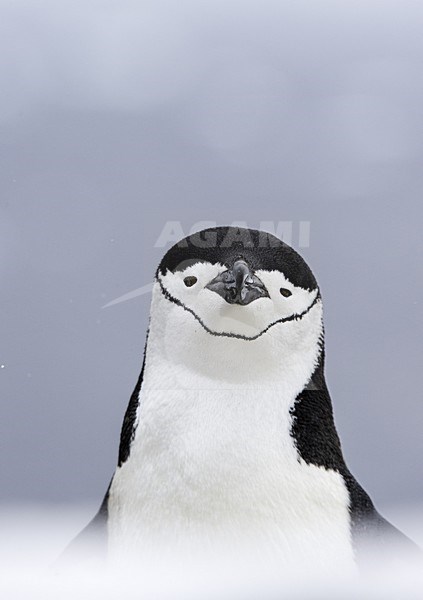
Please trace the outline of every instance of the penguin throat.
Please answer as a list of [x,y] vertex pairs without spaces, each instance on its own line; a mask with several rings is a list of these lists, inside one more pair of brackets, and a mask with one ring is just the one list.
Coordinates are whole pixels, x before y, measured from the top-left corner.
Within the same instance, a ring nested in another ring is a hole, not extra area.
[[153,296],[149,336],[146,351],[146,368],[144,386],[155,389],[227,389],[277,386],[298,393],[308,382],[317,364],[322,348],[322,311],[320,302],[301,320],[288,322],[283,328],[274,328],[269,334],[247,342],[236,337],[211,335],[193,319],[190,313],[169,302],[158,288]]
[[310,311],[321,299],[320,293],[318,291],[315,297],[306,309],[300,313],[294,313],[288,316],[276,320],[268,324],[264,329],[253,335],[245,335],[233,332],[217,331],[213,330],[207,326],[204,322],[196,313],[193,309],[187,306],[180,300],[173,296],[165,287],[159,276],[158,275],[157,280],[159,284],[161,292],[164,298],[170,302],[181,308],[193,316],[196,320],[209,335],[220,337],[225,337],[248,341],[254,341],[256,340],[265,334],[272,328],[277,325],[303,319]]

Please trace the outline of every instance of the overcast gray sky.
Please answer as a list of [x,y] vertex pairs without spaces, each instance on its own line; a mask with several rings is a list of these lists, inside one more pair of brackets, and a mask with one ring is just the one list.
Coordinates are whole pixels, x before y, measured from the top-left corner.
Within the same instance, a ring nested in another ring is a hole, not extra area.
[[[149,294],[105,308],[101,307],[125,293],[148,284],[165,249],[159,239],[168,221],[177,222],[185,235],[202,220],[226,224],[240,220],[255,228],[262,222],[292,222],[292,242],[311,265],[320,284],[325,304],[327,379],[348,465],[378,505],[422,502],[423,407],[420,380],[422,364],[423,70],[423,5],[418,2],[261,1],[157,2],[113,1],[32,2],[0,1],[0,277],[1,494],[4,502],[68,502],[101,499],[115,467],[121,421],[140,368],[149,311]],[[300,243],[300,223],[310,223],[309,245]]]

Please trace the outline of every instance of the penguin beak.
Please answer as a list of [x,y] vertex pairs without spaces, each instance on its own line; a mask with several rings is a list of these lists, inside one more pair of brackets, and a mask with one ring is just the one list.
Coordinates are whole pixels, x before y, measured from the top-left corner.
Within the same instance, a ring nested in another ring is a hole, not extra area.
[[250,269],[245,260],[239,259],[234,263],[232,268],[222,273],[204,287],[218,294],[222,297],[230,304],[246,305],[259,298],[265,297],[269,297],[269,293],[262,282]]

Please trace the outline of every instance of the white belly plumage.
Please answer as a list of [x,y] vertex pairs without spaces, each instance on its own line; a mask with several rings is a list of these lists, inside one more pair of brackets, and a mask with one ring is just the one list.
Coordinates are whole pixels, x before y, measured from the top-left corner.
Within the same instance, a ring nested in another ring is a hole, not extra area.
[[172,390],[142,389],[137,429],[128,460],[115,473],[109,495],[109,550],[112,560],[125,560],[140,555],[186,554],[255,552],[263,559],[287,565],[306,562],[319,568],[353,564],[353,552],[351,544],[348,493],[343,479],[339,473],[306,463],[300,459],[290,434],[291,420],[289,410],[294,398],[284,398],[284,390],[275,386],[267,388]]

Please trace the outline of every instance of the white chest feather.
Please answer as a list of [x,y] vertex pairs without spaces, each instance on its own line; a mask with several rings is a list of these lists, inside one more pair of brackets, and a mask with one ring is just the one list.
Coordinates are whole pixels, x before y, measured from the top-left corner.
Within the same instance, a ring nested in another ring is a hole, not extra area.
[[[236,552],[249,546],[287,564],[300,561],[327,564],[352,562],[348,508],[348,495],[343,479],[338,473],[304,463],[299,457],[292,437],[290,409],[314,370],[318,352],[318,335],[305,335],[300,357],[285,347],[275,335],[273,345],[246,342],[230,339],[213,340],[213,349],[208,344],[210,335],[197,326],[195,348],[168,328],[166,319],[160,318],[161,299],[157,299],[156,318],[151,324],[136,432],[128,460],[116,471],[110,491],[109,506],[109,542],[112,556],[167,550],[171,552],[228,551]],[[190,315],[185,314],[187,329],[192,325]],[[322,319],[317,309],[310,319]]]

